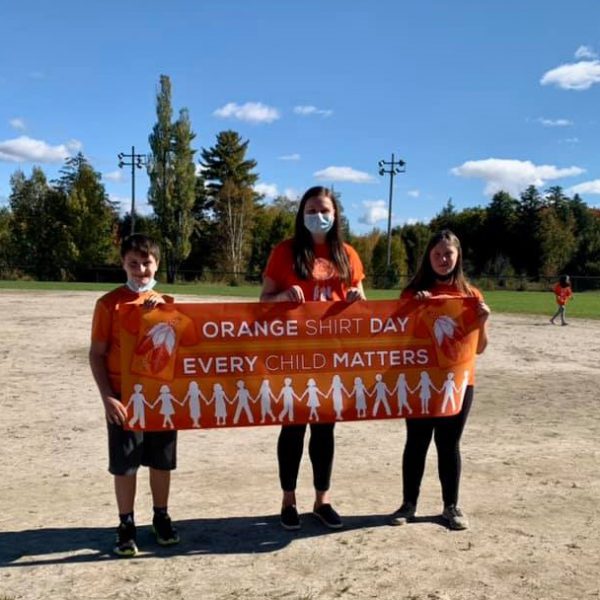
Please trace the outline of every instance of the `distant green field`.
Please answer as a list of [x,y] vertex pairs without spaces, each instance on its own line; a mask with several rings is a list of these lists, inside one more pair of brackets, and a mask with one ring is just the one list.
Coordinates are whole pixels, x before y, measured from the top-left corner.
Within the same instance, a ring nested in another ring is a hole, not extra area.
[[[551,316],[555,309],[554,295],[550,292],[490,291],[485,293],[486,300],[493,312],[535,314]],[[246,285],[236,286],[200,283],[189,284],[161,285],[160,289],[166,293],[204,296],[226,296],[256,299],[260,292],[259,286]],[[116,286],[112,283],[103,284],[66,282],[0,281],[0,294],[2,290],[61,291],[91,291],[100,292],[110,290]],[[600,319],[600,292],[585,292],[576,294],[567,309],[569,317],[581,318]],[[367,293],[368,299],[396,299],[399,294],[399,290],[380,290],[368,289]]]

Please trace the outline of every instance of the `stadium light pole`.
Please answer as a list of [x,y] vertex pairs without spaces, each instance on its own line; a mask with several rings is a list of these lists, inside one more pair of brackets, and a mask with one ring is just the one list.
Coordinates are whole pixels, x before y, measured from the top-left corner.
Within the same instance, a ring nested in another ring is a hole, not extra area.
[[136,167],[140,169],[146,165],[146,155],[142,154],[135,154],[135,146],[131,146],[131,154],[119,153],[118,156],[119,161],[118,165],[120,169],[126,166],[131,166],[131,180],[132,184],[131,193],[131,218],[130,235],[135,232],[135,169]]
[[[379,169],[379,175],[382,176],[386,174],[390,175],[388,211],[387,244],[387,267],[389,267],[391,263],[391,221],[392,209],[393,187],[393,181],[396,174],[405,172],[405,161],[401,159],[395,160],[395,156],[393,152],[391,156],[391,161],[380,160],[378,163]],[[389,169],[384,168],[389,166]]]

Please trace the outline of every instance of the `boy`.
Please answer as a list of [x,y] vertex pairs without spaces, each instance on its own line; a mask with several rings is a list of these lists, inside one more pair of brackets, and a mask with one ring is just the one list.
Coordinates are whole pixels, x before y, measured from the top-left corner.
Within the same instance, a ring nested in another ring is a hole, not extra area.
[[176,431],[154,432],[133,431],[125,430],[123,426],[127,418],[127,411],[120,397],[120,350],[119,327],[117,310],[120,304],[139,304],[151,308],[166,301],[173,302],[171,298],[152,291],[156,283],[155,276],[160,262],[160,250],[156,242],[143,234],[135,234],[123,240],[120,251],[123,268],[127,276],[127,283],[102,296],[97,302],[94,310],[89,357],[90,366],[103,402],[108,430],[109,456],[109,471],[114,477],[114,484],[120,522],[117,531],[117,541],[112,551],[119,556],[131,557],[137,554],[134,508],[137,471],[140,465],[148,466],[154,507],[153,530],[159,545],[171,545],[179,542],[179,537],[171,522],[167,509],[170,481],[170,473],[176,466]]

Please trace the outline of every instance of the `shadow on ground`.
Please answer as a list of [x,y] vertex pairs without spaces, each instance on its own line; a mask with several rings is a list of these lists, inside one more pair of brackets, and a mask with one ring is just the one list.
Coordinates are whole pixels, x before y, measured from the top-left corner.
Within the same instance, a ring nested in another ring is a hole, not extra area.
[[[344,516],[344,528],[339,530],[329,530],[313,517],[307,514],[301,515],[302,529],[288,533],[279,526],[279,515],[184,520],[176,522],[182,541],[178,545],[164,548],[157,545],[148,525],[139,526],[137,539],[140,552],[134,559],[156,558],[187,555],[265,553],[279,550],[299,539],[328,535],[343,535],[349,531],[388,526],[388,515],[366,515]],[[44,528],[32,530],[0,532],[0,567],[18,567],[57,564],[82,563],[116,559],[111,552],[111,545],[115,535],[115,529],[102,527],[72,527],[68,528]],[[427,522],[441,524],[440,516],[434,517],[421,516],[415,519],[415,523]]]

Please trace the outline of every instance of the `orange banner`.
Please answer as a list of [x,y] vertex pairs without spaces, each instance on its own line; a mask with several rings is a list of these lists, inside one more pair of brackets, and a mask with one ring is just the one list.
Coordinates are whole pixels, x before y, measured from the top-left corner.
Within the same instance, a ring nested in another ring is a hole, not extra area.
[[126,426],[133,429],[158,430],[366,420],[387,418],[447,416],[459,413],[467,385],[473,381],[477,339],[476,298],[445,298],[418,300],[344,302],[274,303],[163,304],[151,310],[132,305],[122,305],[119,310],[121,333],[122,399],[130,415]]

